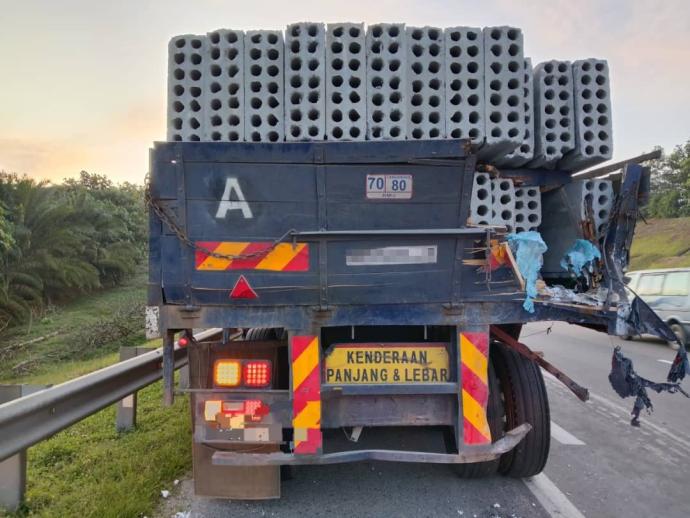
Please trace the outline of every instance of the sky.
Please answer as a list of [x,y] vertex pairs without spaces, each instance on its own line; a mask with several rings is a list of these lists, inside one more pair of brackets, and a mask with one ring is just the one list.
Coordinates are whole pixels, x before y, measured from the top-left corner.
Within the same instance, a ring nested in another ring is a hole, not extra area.
[[525,53],[536,63],[550,59],[573,60],[592,56],[609,60],[612,87],[614,159],[625,159],[661,145],[668,151],[690,138],[690,0],[479,0],[475,1],[447,0],[286,0],[278,1],[256,0],[123,0],[108,2],[101,0],[0,0],[0,170],[23,173],[36,178],[57,181],[77,175],[81,170],[108,175],[114,180],[142,183],[148,167],[148,151],[153,141],[165,139],[165,104],[168,40],[174,35],[186,33],[203,34],[218,28],[247,29],[277,29],[298,21],[402,22],[409,25],[470,26],[511,25],[524,29]]

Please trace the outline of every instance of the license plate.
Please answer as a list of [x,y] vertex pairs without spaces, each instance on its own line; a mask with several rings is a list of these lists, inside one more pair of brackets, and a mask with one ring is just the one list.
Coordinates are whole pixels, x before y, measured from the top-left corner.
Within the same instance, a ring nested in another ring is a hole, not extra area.
[[325,376],[327,384],[374,384],[441,383],[450,381],[449,357],[445,344],[427,344],[366,343],[362,344],[335,344],[325,359]]
[[366,177],[366,198],[371,200],[408,199],[412,199],[413,187],[413,180],[412,175],[406,174],[368,174]]

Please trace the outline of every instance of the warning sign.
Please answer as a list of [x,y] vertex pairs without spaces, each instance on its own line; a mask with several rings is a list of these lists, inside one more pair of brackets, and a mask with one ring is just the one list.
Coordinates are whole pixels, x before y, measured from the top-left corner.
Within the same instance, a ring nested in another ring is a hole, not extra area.
[[325,373],[326,383],[333,384],[385,384],[408,383],[441,383],[450,381],[449,357],[445,344],[423,344],[368,343],[364,344],[336,344],[325,359]]

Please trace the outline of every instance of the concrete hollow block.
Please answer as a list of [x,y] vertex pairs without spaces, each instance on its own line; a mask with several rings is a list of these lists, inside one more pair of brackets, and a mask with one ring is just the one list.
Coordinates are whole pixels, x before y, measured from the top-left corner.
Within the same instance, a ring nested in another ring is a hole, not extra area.
[[532,63],[530,58],[525,58],[524,65],[524,74],[523,97],[525,113],[525,133],[521,144],[513,151],[504,157],[497,160],[496,165],[515,168],[524,165],[533,159],[534,153],[534,101],[533,78],[533,70]]
[[326,46],[326,139],[335,141],[342,140],[362,141],[366,139],[367,119],[367,82],[365,40],[365,29],[363,23],[336,23],[327,25]]
[[477,172],[474,176],[471,196],[470,209],[470,223],[477,225],[490,225],[492,216],[492,185],[490,177],[488,173],[481,173]]
[[607,61],[598,59],[577,60],[573,64],[574,96],[575,149],[561,160],[558,165],[560,169],[571,171],[577,171],[611,159],[613,151],[613,144],[609,70]]
[[534,70],[535,110],[535,144],[534,157],[531,166],[553,168],[559,160],[575,148],[574,110],[573,95],[573,81],[572,66],[570,62],[552,60],[537,65]]
[[432,27],[406,27],[405,36],[405,44],[407,56],[407,139],[412,140],[445,138],[446,134],[445,100],[444,79],[445,74],[444,59],[444,34],[442,28]]
[[245,107],[244,114],[245,140],[249,142],[279,142],[284,141],[284,43],[282,31],[249,31],[245,33],[244,51]]
[[524,186],[515,189],[515,231],[519,232],[536,230],[541,223],[542,218],[541,201],[541,193],[538,186]]
[[407,74],[407,55],[405,49],[405,24],[376,24],[368,27],[366,35],[367,69],[367,136],[368,140],[405,140],[407,124],[407,101],[406,96]]
[[579,218],[584,221],[587,217],[588,207],[591,205],[596,235],[599,238],[603,237],[612,210],[614,199],[614,192],[611,180],[587,179],[586,180],[574,181],[564,186],[565,191],[571,205],[578,208]]
[[505,178],[491,178],[492,209],[490,221],[490,225],[502,226],[506,227],[509,232],[515,231],[515,188],[512,180]]
[[245,136],[244,117],[245,88],[244,51],[244,31],[220,29],[207,34],[208,50],[205,62],[204,81],[203,91],[205,110],[204,119],[204,135],[203,140],[218,142],[233,142],[244,141]]
[[522,30],[512,27],[486,27],[483,31],[485,66],[484,70],[485,78],[484,90],[485,94],[485,114],[486,134],[485,143],[478,153],[481,159],[495,159],[511,152],[521,144],[525,133],[525,111],[523,99],[524,85],[524,56]]
[[285,137],[287,141],[301,141],[324,140],[326,128],[326,105],[325,101],[326,91],[326,57],[325,50],[326,40],[324,23],[296,23],[287,26],[285,34]]
[[205,62],[208,58],[207,53],[207,40],[205,36],[188,34],[173,37],[170,41],[168,47],[168,84],[167,129],[167,141],[201,141],[203,137],[205,113],[204,85]]
[[445,71],[445,96],[446,134],[448,138],[458,138],[469,139],[476,144],[482,144],[485,137],[485,103],[484,80],[484,42],[481,28],[465,27],[452,27],[444,29]]

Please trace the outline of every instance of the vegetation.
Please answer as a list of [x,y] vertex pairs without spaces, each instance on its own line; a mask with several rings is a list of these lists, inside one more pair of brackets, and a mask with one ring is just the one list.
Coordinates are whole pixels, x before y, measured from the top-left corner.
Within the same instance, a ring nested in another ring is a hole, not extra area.
[[115,289],[107,289],[84,295],[64,306],[49,306],[44,309],[43,316],[39,319],[9,328],[2,333],[0,343],[0,382],[19,380],[26,383],[26,376],[40,376],[55,366],[56,362],[83,361],[87,364],[92,360],[116,351],[122,345],[135,345],[144,341],[143,317],[146,292],[146,275],[144,271],[139,271]]
[[646,223],[640,220],[637,222],[635,236],[632,244],[631,255],[631,270],[659,268],[686,267],[690,266],[690,216],[681,218],[661,219],[650,219]]
[[142,188],[128,183],[115,185],[104,176],[82,172],[78,180],[67,180],[61,185],[39,182],[25,176],[0,172],[0,308],[0,329],[42,316],[48,306],[100,288],[120,284],[130,274],[145,255],[146,221]]
[[690,216],[690,140],[683,145],[677,146],[673,152],[652,164],[652,180],[650,201],[645,210],[646,215],[653,218],[674,218]]
[[5,515],[14,518],[29,516],[46,517],[77,517],[120,518],[150,516],[160,501],[160,490],[173,488],[172,481],[188,472],[191,467],[191,426],[187,397],[177,397],[174,406],[170,408],[161,406],[162,386],[160,382],[138,392],[138,417],[136,431],[118,433],[115,429],[115,407],[111,406],[29,449],[26,500],[19,512]]

